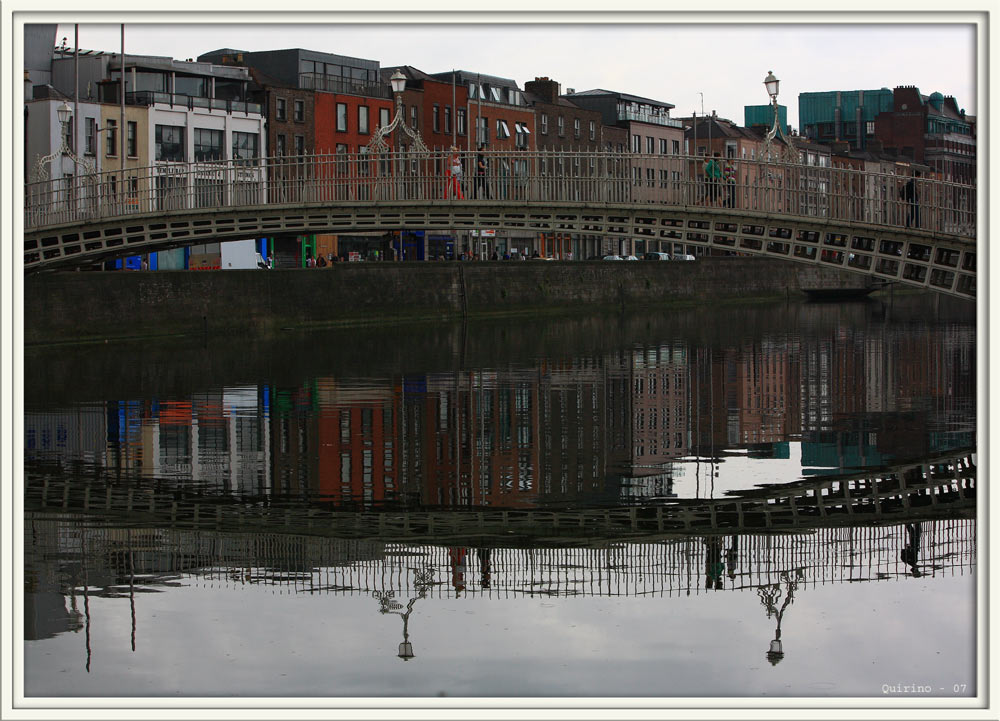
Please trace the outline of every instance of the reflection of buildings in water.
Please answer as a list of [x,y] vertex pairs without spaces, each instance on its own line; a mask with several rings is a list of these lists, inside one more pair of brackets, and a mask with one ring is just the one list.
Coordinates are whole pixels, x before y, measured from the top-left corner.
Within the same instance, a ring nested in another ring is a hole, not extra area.
[[106,434],[107,422],[104,406],[97,404],[47,411],[25,411],[24,416],[24,461],[50,459],[56,457],[88,463],[102,463],[107,445]]
[[[601,356],[539,361],[537,367],[344,382],[318,377],[296,388],[229,387],[184,398],[114,401],[57,412],[25,412],[25,458],[81,461],[158,478],[215,485],[239,494],[304,493],[331,499],[373,503],[405,494],[424,503],[453,507],[483,505],[520,507],[592,496],[640,495],[660,494],[643,477],[663,478],[673,460],[692,453],[717,459],[727,448],[772,444],[803,433],[803,465],[821,468],[878,465],[903,446],[915,454],[974,443],[975,329],[964,326],[924,328],[886,326],[884,330],[836,330],[817,340],[774,336],[740,348],[689,348],[686,343],[664,343]],[[618,474],[625,474],[627,488],[612,488]]]
[[690,413],[690,379],[689,352],[686,344],[676,343],[627,350],[607,358],[609,462],[614,466],[635,469],[661,469],[664,464],[689,452],[691,440]]
[[739,430],[736,445],[744,446],[759,443],[777,443],[788,439],[787,392],[789,373],[789,353],[785,346],[769,339],[765,339],[758,344],[741,349],[742,361],[737,370],[738,380],[741,392],[739,407]]

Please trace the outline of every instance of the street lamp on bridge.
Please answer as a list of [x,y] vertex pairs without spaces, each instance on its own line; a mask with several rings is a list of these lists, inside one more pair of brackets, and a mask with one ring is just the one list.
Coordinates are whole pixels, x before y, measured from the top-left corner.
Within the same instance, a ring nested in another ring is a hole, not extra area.
[[418,134],[412,130],[406,125],[402,110],[402,94],[405,89],[406,78],[401,71],[397,69],[390,78],[390,83],[395,99],[395,117],[388,125],[378,127],[366,147],[369,153],[387,152],[390,148],[386,140],[398,125],[411,139],[416,149],[422,153],[428,153],[428,149]]
[[767,92],[770,97],[773,110],[773,123],[771,128],[766,135],[767,153],[770,159],[772,141],[779,131],[779,112],[777,100],[780,80],[770,70],[764,82]]
[[55,151],[37,160],[35,170],[35,181],[49,180],[48,164],[53,160],[67,156],[78,166],[82,168],[86,174],[94,173],[94,167],[91,161],[80,158],[67,143],[68,129],[72,116],[72,108],[64,101],[56,110],[57,119],[60,125],[60,147]]

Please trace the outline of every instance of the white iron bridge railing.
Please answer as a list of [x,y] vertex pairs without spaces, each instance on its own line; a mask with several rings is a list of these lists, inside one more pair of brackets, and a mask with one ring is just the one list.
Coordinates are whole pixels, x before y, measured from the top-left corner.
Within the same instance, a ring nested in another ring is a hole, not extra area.
[[345,153],[195,162],[158,162],[151,166],[65,177],[28,183],[25,189],[24,229],[33,230],[67,224],[84,224],[139,215],[168,215],[181,211],[330,203],[383,204],[398,201],[495,201],[507,205],[575,202],[616,205],[653,204],[684,207],[701,206],[860,223],[902,229],[911,227],[966,239],[975,238],[976,187],[925,177],[913,178],[913,187],[908,189],[909,175],[736,158],[719,159],[722,177],[716,179],[704,156],[654,155],[607,152],[496,151],[458,153],[462,173],[453,176],[450,153],[439,151],[424,153],[402,151],[377,154]]

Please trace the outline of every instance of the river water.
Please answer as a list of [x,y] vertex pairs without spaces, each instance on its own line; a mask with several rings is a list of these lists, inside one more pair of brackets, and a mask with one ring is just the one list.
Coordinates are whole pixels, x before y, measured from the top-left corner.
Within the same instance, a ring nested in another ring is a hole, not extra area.
[[517,319],[289,333],[268,339],[198,338],[71,348],[28,348],[24,363],[23,688],[28,704],[56,697],[304,697],[645,698],[968,698],[977,694],[976,327],[972,305],[933,296],[899,294],[895,298],[842,304],[786,303],[632,312],[627,316]]

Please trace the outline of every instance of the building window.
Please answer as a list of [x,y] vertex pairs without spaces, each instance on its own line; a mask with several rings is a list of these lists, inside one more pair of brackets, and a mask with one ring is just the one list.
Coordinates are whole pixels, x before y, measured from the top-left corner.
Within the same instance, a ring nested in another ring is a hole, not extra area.
[[85,118],[85,154],[90,155],[94,155],[96,152],[97,136],[96,123],[96,119],[92,117]]
[[574,138],[580,138],[581,130],[580,121],[577,117],[574,121]]
[[218,130],[196,128],[194,131],[194,158],[195,162],[204,161],[221,160],[223,157],[223,130]]
[[106,140],[106,155],[111,156],[116,156],[118,147],[117,136],[117,121],[109,118],[106,122],[107,137]]
[[65,136],[65,144],[70,150],[75,151],[74,141],[73,134],[74,136],[75,117],[71,116],[69,122],[64,125],[63,129]]
[[874,121],[866,121],[866,135],[874,135],[875,131],[875,125]]
[[655,151],[655,138],[647,136],[646,141],[646,153],[652,155]]
[[369,123],[369,107],[361,104],[358,108],[358,132],[362,134],[367,134],[370,132]]
[[410,114],[411,116],[411,127],[415,130],[419,130],[418,123],[418,109],[416,105],[412,105]]
[[379,109],[379,125],[384,128],[390,124],[390,112],[389,108],[383,108],[385,107]]
[[287,120],[286,107],[286,100],[283,98],[276,98],[276,120],[281,121]]
[[259,134],[236,131],[232,132],[232,157],[234,161],[251,161],[259,158]]
[[340,132],[346,132],[348,128],[347,125],[347,105],[344,103],[337,103],[336,110],[336,130]]
[[137,123],[134,121],[127,121],[127,153],[129,157],[137,157]]
[[432,131],[436,133],[440,131],[440,108],[438,104],[434,104],[432,110]]
[[477,145],[483,145],[488,144],[489,137],[488,126],[488,117],[479,117],[477,120],[477,128],[476,141]]
[[516,147],[521,148],[528,148],[528,140],[530,133],[526,123],[515,123],[516,135]]
[[672,154],[676,155],[680,154],[680,140],[672,140]]
[[275,154],[280,157],[285,156],[287,150],[286,143],[286,136],[283,134],[278,134],[276,137],[276,143]]
[[451,106],[445,106],[444,111],[444,133],[451,133],[452,129],[451,120]]
[[546,135],[548,134],[548,115],[543,113],[541,116],[540,130],[541,134]]
[[666,155],[668,152],[668,140],[662,137],[659,141],[659,151],[661,155]]
[[632,135],[632,140],[631,151],[635,153],[641,152],[641,136],[637,134]]
[[504,140],[509,139],[510,135],[509,128],[505,120],[499,118],[497,121],[497,136],[496,136],[498,140]]
[[595,121],[591,120],[589,123],[589,139],[593,142],[596,138],[596,126]]
[[458,135],[464,136],[467,134],[466,117],[466,111],[463,107],[456,109],[456,130]]
[[304,100],[294,100],[294,122],[304,122]]
[[564,118],[561,114],[557,119],[557,129],[559,137],[563,137],[565,132],[564,125]]
[[184,127],[176,126],[156,125],[154,137],[155,141],[155,161],[176,161],[183,162],[186,158],[185,148]]
[[295,147],[295,154],[300,157],[304,156],[306,151],[305,148],[305,139],[303,135],[297,135],[294,137]]

